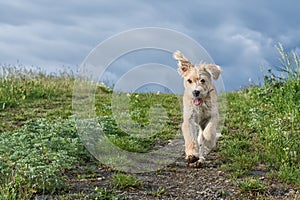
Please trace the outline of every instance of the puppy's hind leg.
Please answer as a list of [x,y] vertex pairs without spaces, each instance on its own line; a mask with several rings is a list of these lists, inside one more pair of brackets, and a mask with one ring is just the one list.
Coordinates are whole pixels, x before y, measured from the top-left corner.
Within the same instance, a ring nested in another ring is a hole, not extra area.
[[215,123],[211,122],[209,122],[205,128],[202,134],[200,135],[199,133],[199,137],[201,138],[198,139],[200,148],[199,149],[199,159],[203,159],[203,162],[205,158],[216,145],[217,136],[216,135],[216,128]]

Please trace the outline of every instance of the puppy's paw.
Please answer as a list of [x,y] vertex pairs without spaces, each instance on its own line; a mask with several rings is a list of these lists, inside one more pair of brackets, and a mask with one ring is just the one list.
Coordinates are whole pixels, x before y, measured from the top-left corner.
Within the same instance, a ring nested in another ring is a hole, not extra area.
[[196,156],[194,155],[189,155],[187,156],[186,156],[185,160],[188,164],[193,163],[194,163],[200,159]]
[[188,166],[192,168],[199,168],[203,166],[204,162],[204,158],[201,158],[196,161],[192,163],[188,163]]

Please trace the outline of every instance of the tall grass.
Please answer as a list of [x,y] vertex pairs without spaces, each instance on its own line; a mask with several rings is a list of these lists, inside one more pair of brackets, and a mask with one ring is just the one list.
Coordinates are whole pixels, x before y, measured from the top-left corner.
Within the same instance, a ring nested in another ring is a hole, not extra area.
[[34,99],[50,99],[59,95],[64,95],[68,94],[71,95],[72,88],[72,83],[69,83],[74,81],[74,77],[73,73],[69,72],[62,72],[58,74],[47,74],[39,69],[29,69],[23,66],[8,66],[2,65],[0,68],[0,109],[3,109],[16,106],[24,101]]
[[299,55],[295,52],[297,51],[286,52],[282,44],[280,42],[276,47],[280,55],[279,62],[280,60],[280,66],[275,67],[278,71],[286,73],[286,75],[290,78],[298,78],[299,80],[300,74],[300,65],[299,60],[300,62]]

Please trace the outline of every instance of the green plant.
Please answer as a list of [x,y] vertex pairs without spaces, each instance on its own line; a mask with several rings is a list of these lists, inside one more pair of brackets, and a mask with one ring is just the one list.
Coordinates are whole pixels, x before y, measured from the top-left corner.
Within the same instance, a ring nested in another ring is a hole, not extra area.
[[[299,80],[300,76],[300,62],[299,55],[295,52],[297,51],[286,52],[283,46],[280,42],[276,47],[278,52],[280,56],[279,61],[280,65],[279,66],[275,66],[275,68],[278,72],[283,73],[278,75],[271,70],[273,69],[268,69],[267,73],[264,77],[264,81],[266,87],[266,85],[277,88],[282,87],[285,82],[289,79],[294,79]],[[284,74],[285,76],[282,75]]]
[[114,188],[121,189],[130,188],[134,188],[139,187],[142,183],[142,182],[132,175],[128,174],[118,173],[112,176],[111,184]]
[[249,192],[251,193],[256,192],[254,193],[261,192],[265,192],[267,185],[258,179],[259,178],[248,177],[238,182],[237,185],[242,191],[243,192]]
[[300,64],[299,55],[294,51],[289,52],[291,53],[287,53],[284,49],[283,45],[280,42],[276,47],[280,55],[280,63],[281,65],[275,68],[278,70],[278,71],[286,73],[289,78],[299,78],[300,76]]
[[98,200],[121,200],[126,199],[123,196],[115,194],[117,193],[111,190],[109,190],[105,188],[104,189],[96,187],[95,190],[97,193],[94,197],[93,199]]
[[149,193],[155,197],[161,197],[164,193],[165,195],[166,190],[165,192],[165,189],[162,188],[158,189],[154,191],[153,191]]
[[[65,188],[64,182],[65,180],[64,172],[69,169],[73,168],[75,163],[80,162],[81,158],[89,156],[78,138],[74,123],[72,120],[58,120],[55,122],[51,122],[44,119],[40,119],[36,121],[26,123],[23,128],[11,133],[10,132],[2,133],[0,139],[0,161],[1,185],[2,189],[18,191],[20,193],[25,190],[27,194],[44,193],[51,193]],[[22,191],[18,190],[22,187]]]
[[32,196],[32,194],[29,190],[28,192],[28,188],[23,188],[21,184],[20,183],[19,176],[17,179],[15,176],[13,171],[11,174],[7,174],[7,176],[2,177],[0,184],[0,199],[7,200],[27,199],[30,199]]

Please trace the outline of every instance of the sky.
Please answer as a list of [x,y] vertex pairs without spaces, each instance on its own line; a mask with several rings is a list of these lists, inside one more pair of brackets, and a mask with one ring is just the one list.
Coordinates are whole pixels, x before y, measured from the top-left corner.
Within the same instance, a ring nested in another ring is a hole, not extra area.
[[[84,60],[95,47],[109,38],[128,30],[146,27],[156,27],[170,29],[189,36],[201,45],[209,54],[217,65],[222,66],[222,78],[227,91],[238,90],[252,83],[258,84],[263,82],[263,75],[269,68],[280,65],[278,60],[279,55],[275,47],[278,43],[282,44],[287,51],[293,50],[300,53],[300,32],[299,15],[300,1],[294,0],[285,1],[275,0],[270,1],[264,0],[247,0],[243,1],[235,0],[193,0],[187,1],[171,0],[160,1],[124,0],[115,1],[93,0],[85,1],[75,0],[71,1],[29,0],[16,0],[10,1],[0,0],[0,65],[5,66],[33,66],[38,67],[48,72],[55,72],[66,69],[71,69],[76,73]],[[114,65],[107,69],[106,76],[101,78],[110,84],[115,84],[121,76],[135,66],[151,62],[161,63],[177,69],[176,62],[172,60],[171,53],[144,50],[132,55],[123,57],[116,61]]]

